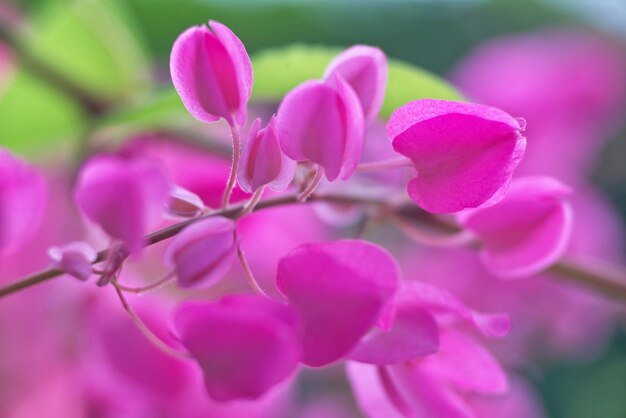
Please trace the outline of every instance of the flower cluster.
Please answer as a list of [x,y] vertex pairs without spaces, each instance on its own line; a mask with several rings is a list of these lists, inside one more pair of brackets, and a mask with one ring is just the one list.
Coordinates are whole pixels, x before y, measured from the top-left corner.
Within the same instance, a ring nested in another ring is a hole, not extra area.
[[[379,114],[385,95],[388,71],[386,55],[376,47],[361,45],[348,48],[331,61],[320,79],[305,81],[288,92],[272,115],[248,105],[253,87],[253,67],[243,44],[224,24],[214,22],[188,29],[175,41],[169,63],[173,84],[188,112],[202,123],[227,122],[233,145],[231,167],[223,159],[148,136],[133,139],[116,151],[92,156],[82,165],[73,189],[73,201],[92,232],[89,242],[75,241],[48,249],[54,269],[85,282],[95,275],[99,287],[112,287],[130,318],[122,317],[112,303],[102,301],[86,311],[94,341],[102,341],[90,356],[108,366],[105,382],[128,385],[127,408],[135,408],[137,395],[147,397],[163,411],[182,417],[195,405],[210,402],[213,413],[241,401],[272,402],[302,370],[343,363],[359,409],[370,417],[497,417],[504,409],[514,416],[541,416],[531,392],[495,353],[513,326],[504,304],[471,308],[456,295],[479,300],[460,285],[470,270],[504,279],[521,279],[545,272],[567,252],[574,231],[570,186],[543,173],[515,172],[526,151],[526,120],[486,104],[432,99],[413,100],[394,110],[382,130]],[[0,255],[13,254],[31,239],[44,215],[46,185],[40,173],[6,151],[0,151]],[[414,258],[379,235],[366,235],[368,221],[389,222],[409,238],[418,242],[427,256]],[[323,223],[352,225],[346,212],[363,210],[354,217],[361,225],[353,239],[337,238],[337,231]],[[170,284],[179,288],[158,298],[138,299],[127,296]],[[387,151],[363,164],[372,135],[386,131],[375,139]],[[139,274],[163,274],[162,279],[135,287],[127,285]],[[81,388],[95,400],[107,392],[93,383]],[[402,172],[394,179],[370,175],[375,170]],[[441,254],[450,254],[445,278],[440,278]],[[195,394],[199,374],[206,393]],[[305,201],[315,205],[314,211],[306,210]],[[249,125],[249,113],[260,115]],[[94,250],[107,241],[107,250]],[[468,270],[452,275],[451,269]]]

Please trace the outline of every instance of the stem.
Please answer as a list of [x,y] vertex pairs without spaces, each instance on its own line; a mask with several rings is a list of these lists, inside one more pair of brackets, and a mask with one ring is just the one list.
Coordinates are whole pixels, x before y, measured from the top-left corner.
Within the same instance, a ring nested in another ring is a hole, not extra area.
[[171,347],[154,334],[135,312],[130,305],[123,294],[122,290],[116,282],[112,282],[116,292],[125,310],[138,329],[154,346],[166,354],[181,359],[188,360],[192,357],[187,353],[181,352]]
[[226,208],[230,200],[233,188],[234,188],[239,164],[241,148],[240,143],[240,131],[238,126],[234,123],[230,125],[232,137],[233,147],[233,156],[231,169],[227,185],[223,196],[222,203],[222,208]]
[[141,287],[127,287],[116,282],[116,287],[121,290],[125,292],[138,294],[158,288],[172,280],[175,276],[175,270],[172,270],[160,279],[148,285]]
[[253,211],[256,206],[261,198],[264,190],[264,186],[262,186],[254,192],[254,193],[248,202],[237,216],[237,218],[240,218],[248,214]]
[[456,232],[441,234],[431,234],[419,228],[412,222],[394,213],[391,213],[388,218],[390,222],[410,239],[418,243],[433,247],[452,247],[470,244],[473,239],[472,235],[468,232],[463,230]]
[[[564,280],[582,285],[610,297],[626,302],[626,271],[616,266],[606,267],[602,269],[566,259],[562,259],[547,270]],[[375,197],[370,195],[325,193],[320,195],[314,194],[309,197],[308,202],[320,201],[334,203],[372,205],[392,213],[396,213],[413,221],[445,233],[453,233],[459,230],[439,218],[418,208],[411,202],[394,206],[386,197]],[[240,204],[229,208],[213,211],[202,216],[177,223],[149,234],[146,238],[146,246],[152,245],[177,235],[181,231],[190,224],[214,216],[221,216],[233,219],[244,209],[245,205]],[[38,284],[63,275],[64,271],[54,268],[50,268],[20,279],[4,288],[0,288],[0,298]],[[263,200],[258,203],[254,210],[259,210],[300,203],[297,195],[285,195]],[[106,249],[99,252],[94,264],[104,261],[111,250]]]
[[320,166],[316,166],[315,173],[314,177],[306,188],[299,194],[297,198],[299,202],[305,202],[312,194],[316,189],[320,183],[323,177],[323,170]]
[[413,163],[408,159],[404,157],[400,157],[402,158],[397,158],[385,160],[366,163],[362,163],[357,166],[356,172],[363,173],[371,172],[390,169],[395,168],[401,168],[412,167]]
[[257,293],[261,295],[269,298],[269,296],[265,293],[256,280],[249,265],[241,247],[237,235],[237,230],[235,227],[234,233],[234,237],[236,245],[237,253],[238,258],[243,269],[246,277],[252,289]]

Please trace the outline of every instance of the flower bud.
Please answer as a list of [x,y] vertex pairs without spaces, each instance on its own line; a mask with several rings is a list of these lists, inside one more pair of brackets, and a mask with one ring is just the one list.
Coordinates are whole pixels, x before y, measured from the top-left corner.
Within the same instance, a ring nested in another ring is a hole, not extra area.
[[277,116],[276,129],[282,150],[292,160],[314,162],[323,168],[326,178],[330,181],[340,178],[344,180],[352,175],[360,161],[363,144],[364,132],[363,114],[356,93],[341,76],[336,75],[334,79],[335,86],[321,81],[307,81],[290,91],[285,97],[278,110]]
[[169,214],[176,217],[191,218],[195,217],[203,213],[205,206],[201,199],[198,195],[178,186],[174,186],[170,193],[168,207]]
[[379,48],[363,45],[356,45],[344,51],[331,61],[327,67],[323,79],[333,82],[335,75],[340,75],[352,88],[358,97],[364,116],[365,121],[367,125],[372,124],[379,112],[383,103],[387,80],[387,63],[385,55]]
[[264,129],[259,130],[261,119],[256,119],[251,127],[248,141],[245,145],[242,154],[238,172],[238,183],[245,192],[253,192],[263,186],[268,185],[272,190],[279,191],[284,190],[294,177],[296,164],[282,153],[275,127],[275,119],[273,116],[270,122]]
[[76,278],[82,281],[86,281],[92,273],[92,263],[97,259],[97,253],[94,248],[85,242],[80,241],[78,242],[72,242],[59,247],[51,247],[48,251],[48,255],[52,260],[55,267],[63,271],[67,274]]
[[526,139],[521,133],[524,129],[524,122],[511,116],[499,109],[483,105],[430,99],[424,99],[411,102],[397,109],[390,118],[387,125],[387,134],[393,141],[395,151],[411,159],[418,175],[409,182],[408,194],[421,208],[434,213],[450,213],[497,202],[506,192],[513,172],[524,154]]
[[232,31],[224,25],[215,21],[209,21],[209,27],[199,26],[190,28],[181,34],[175,42],[170,56],[170,70],[174,86],[188,111],[197,119],[204,122],[214,122],[223,117],[229,124],[245,124],[247,113],[246,105],[251,93],[253,80],[252,68],[249,57],[242,43]]
[[123,242],[130,253],[137,253],[144,246],[144,236],[162,220],[171,185],[161,167],[149,160],[135,159],[127,159],[110,155],[102,155],[90,159],[80,171],[75,191],[75,199],[79,208],[89,220],[99,225],[108,235]]
[[223,217],[210,217],[194,223],[186,228],[174,238],[164,254],[164,265],[176,269],[178,286],[182,288],[199,288],[211,286],[220,280],[228,271],[236,255],[236,246],[234,238],[235,223],[231,220]]

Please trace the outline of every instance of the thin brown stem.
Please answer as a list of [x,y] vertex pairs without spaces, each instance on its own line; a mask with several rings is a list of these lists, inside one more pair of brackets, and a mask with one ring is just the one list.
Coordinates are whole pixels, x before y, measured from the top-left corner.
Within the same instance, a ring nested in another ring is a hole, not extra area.
[[235,243],[237,252],[237,255],[248,282],[251,288],[257,293],[265,297],[269,297],[265,292],[260,286],[256,280],[254,276],[247,260],[240,245],[237,234],[237,229],[235,229],[234,234]]
[[116,282],[116,287],[125,292],[138,294],[142,293],[159,288],[174,279],[175,275],[175,270],[171,270],[173,271],[168,272],[165,276],[158,280],[148,285],[141,287],[129,287],[122,285],[118,282]]
[[154,334],[135,312],[126,299],[122,290],[116,282],[112,282],[113,285],[123,307],[128,314],[130,318],[141,333],[157,348],[166,354],[181,359],[188,360],[192,357],[190,354],[176,350],[167,344]]
[[252,196],[246,204],[244,208],[242,210],[237,216],[237,218],[240,218],[252,212],[260,200],[262,196],[264,190],[264,186],[262,186],[254,192]]
[[[577,283],[612,298],[626,302],[626,270],[613,266],[600,269],[596,264],[585,264],[564,259],[552,265],[549,271],[556,276],[573,283]],[[411,203],[399,204],[393,204],[387,198],[368,195],[323,193],[325,194],[312,194],[306,202],[322,201],[332,203],[373,205],[385,212],[398,213],[409,220],[448,234],[459,230],[440,218],[421,210]],[[175,236],[186,227],[194,222],[214,216],[221,216],[233,219],[242,211],[245,205],[241,204],[226,209],[216,210],[199,217],[183,221],[154,232],[146,237],[146,246],[152,245]],[[9,285],[0,289],[0,298],[65,274],[60,269],[50,268],[20,279]],[[275,197],[263,200],[256,205],[254,211],[300,203],[297,194]],[[104,261],[108,256],[110,248],[99,252],[95,264]]]

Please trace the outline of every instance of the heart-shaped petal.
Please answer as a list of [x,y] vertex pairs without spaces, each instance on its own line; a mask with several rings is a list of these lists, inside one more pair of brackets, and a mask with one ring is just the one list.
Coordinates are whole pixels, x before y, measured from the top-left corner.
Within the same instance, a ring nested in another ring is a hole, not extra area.
[[398,286],[399,273],[396,262],[388,252],[379,246],[360,240],[344,240],[324,243],[305,244],[294,249],[278,263],[277,286],[304,319],[303,354],[303,363],[312,366],[321,366],[337,360],[349,352],[376,322]]

